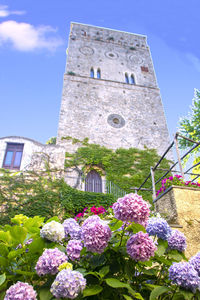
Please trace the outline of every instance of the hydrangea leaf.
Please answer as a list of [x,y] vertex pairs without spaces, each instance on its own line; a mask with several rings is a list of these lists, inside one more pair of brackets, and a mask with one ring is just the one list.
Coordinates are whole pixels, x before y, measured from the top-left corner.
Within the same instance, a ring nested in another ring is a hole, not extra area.
[[170,288],[163,286],[159,286],[155,288],[154,288],[150,295],[150,300],[154,300],[158,299],[159,296],[171,290],[170,289]]
[[20,226],[14,225],[16,226],[13,226],[10,230],[10,234],[14,240],[15,240],[19,243],[17,244],[21,243],[22,245],[26,237],[27,233],[27,229],[24,228]]
[[48,300],[52,299],[52,295],[49,289],[48,288],[44,288],[40,290],[39,293],[40,300]]
[[115,219],[113,220],[115,221],[108,223],[110,224],[108,224],[111,230],[114,231],[118,230],[123,224],[123,221],[122,221]]
[[109,266],[104,266],[101,270],[100,268],[99,274],[101,277],[102,278],[106,276],[109,272]]
[[103,289],[101,286],[97,285],[92,285],[92,286],[85,288],[83,292],[83,298],[89,296],[95,295],[100,293]]
[[127,300],[131,300],[134,299],[130,297],[130,296],[123,294],[123,297]]
[[6,278],[5,272],[4,274],[0,275],[0,285],[1,285],[5,282]]

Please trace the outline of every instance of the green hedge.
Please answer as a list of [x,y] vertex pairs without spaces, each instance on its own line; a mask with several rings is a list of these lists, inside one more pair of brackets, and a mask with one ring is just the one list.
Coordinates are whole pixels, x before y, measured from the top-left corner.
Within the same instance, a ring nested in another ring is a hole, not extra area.
[[53,172],[44,173],[43,175],[31,172],[24,174],[17,173],[13,174],[8,171],[1,170],[0,175],[0,201],[1,213],[0,224],[4,224],[17,214],[23,214],[29,217],[32,217],[37,215],[48,218],[58,215],[62,219],[72,216],[81,211],[85,207],[94,205],[108,207],[115,201],[112,195],[108,194],[85,192],[74,189],[65,183],[63,179],[56,179]]

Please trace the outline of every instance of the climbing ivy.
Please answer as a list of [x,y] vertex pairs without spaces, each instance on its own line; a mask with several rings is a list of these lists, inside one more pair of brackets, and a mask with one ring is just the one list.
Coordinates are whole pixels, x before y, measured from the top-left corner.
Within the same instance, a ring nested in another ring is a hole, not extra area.
[[52,170],[40,173],[34,172],[25,172],[27,173],[18,172],[14,173],[0,168],[0,205],[1,213],[0,224],[4,224],[17,214],[22,214],[29,217],[38,216],[44,217],[47,219],[57,215],[60,219],[64,219],[67,217],[74,216],[85,208],[94,205],[108,207],[114,202],[113,196],[109,194],[85,192],[77,190],[66,184],[63,178],[57,178],[57,173]]
[[[86,173],[91,170],[95,167],[99,167],[99,173],[102,169],[106,174],[106,179],[114,183],[127,192],[134,192],[134,187],[139,187],[150,172],[150,167],[154,166],[160,158],[155,149],[151,149],[145,148],[144,150],[135,148],[131,148],[127,149],[120,148],[114,151],[103,146],[96,144],[89,144],[88,142],[81,145],[74,154],[66,152],[65,168],[69,169],[74,167],[81,166],[83,173],[87,174]],[[151,201],[152,199],[152,192],[141,192],[145,198]],[[160,168],[169,168],[168,161],[164,160],[160,166]],[[145,188],[151,188],[151,180],[149,180],[145,186]],[[158,170],[155,176],[156,181],[161,174]],[[70,136],[66,138],[70,141]],[[80,139],[78,142],[81,143]]]

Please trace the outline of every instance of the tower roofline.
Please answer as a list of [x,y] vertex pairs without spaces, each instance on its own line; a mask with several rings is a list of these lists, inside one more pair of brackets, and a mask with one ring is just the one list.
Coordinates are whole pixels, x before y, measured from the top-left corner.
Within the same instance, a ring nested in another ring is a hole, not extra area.
[[76,25],[81,25],[90,27],[94,28],[98,28],[100,29],[112,31],[121,33],[125,33],[127,34],[139,36],[143,38],[147,39],[147,36],[142,34],[138,34],[125,31],[123,31],[115,29],[108,28],[106,27],[96,26],[88,24],[81,23],[77,22],[72,22],[74,21],[70,22],[71,25],[75,24]]

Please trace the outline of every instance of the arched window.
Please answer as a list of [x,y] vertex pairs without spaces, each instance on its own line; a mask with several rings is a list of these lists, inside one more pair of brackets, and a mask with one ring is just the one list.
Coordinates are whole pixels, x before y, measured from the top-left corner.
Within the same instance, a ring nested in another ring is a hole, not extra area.
[[128,85],[129,83],[129,78],[127,73],[125,73],[125,81]]
[[96,170],[92,170],[87,174],[85,182],[85,191],[94,192],[102,193],[102,181],[101,177],[98,172],[94,171]]
[[135,82],[134,75],[132,73],[130,78],[131,84],[135,84]]
[[91,68],[90,73],[90,77],[93,78],[94,78],[94,70],[95,69]]
[[99,68],[97,70],[97,78],[100,79],[101,77],[101,72]]

